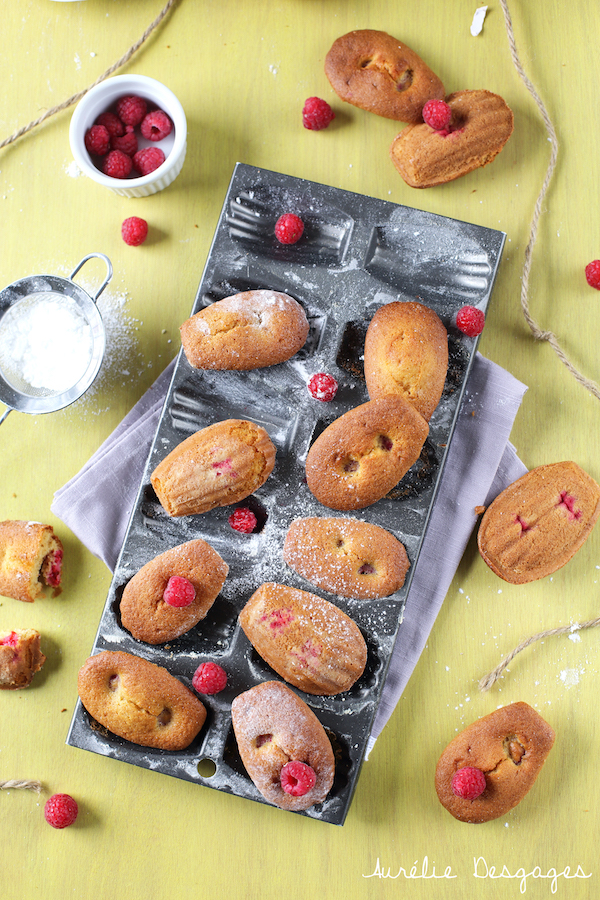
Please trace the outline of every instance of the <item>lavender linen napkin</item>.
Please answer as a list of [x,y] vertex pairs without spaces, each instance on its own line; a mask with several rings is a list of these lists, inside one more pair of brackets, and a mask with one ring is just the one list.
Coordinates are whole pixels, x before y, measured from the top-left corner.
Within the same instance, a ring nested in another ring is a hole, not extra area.
[[[404,618],[393,653],[382,697],[371,734],[367,755],[391,715],[422,652],[476,521],[475,507],[489,502],[505,487],[526,471],[508,440],[514,419],[527,388],[502,368],[477,354],[467,383],[463,402],[448,454],[444,474],[408,596]],[[95,556],[103,560],[112,572],[115,568],[173,370],[172,362],[79,473],[55,494],[51,509]]]

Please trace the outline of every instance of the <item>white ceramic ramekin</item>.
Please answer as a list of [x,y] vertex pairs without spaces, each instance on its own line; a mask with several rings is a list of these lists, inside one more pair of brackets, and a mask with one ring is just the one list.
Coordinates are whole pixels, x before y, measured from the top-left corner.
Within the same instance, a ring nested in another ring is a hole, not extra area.
[[[99,184],[109,188],[119,195],[130,197],[145,197],[158,192],[169,186],[180,173],[185,159],[187,140],[187,124],[183,107],[175,95],[163,84],[149,77],[140,75],[120,75],[109,78],[92,88],[78,103],[71,119],[69,134],[71,150],[76,163],[82,172]],[[96,167],[85,146],[84,140],[85,134],[100,114],[110,109],[119,98],[126,95],[138,95],[154,104],[169,115],[174,125],[174,131],[160,142],[153,142],[140,138],[139,147],[152,146],[160,147],[165,154],[165,162],[152,173],[134,178],[120,179],[109,177]]]

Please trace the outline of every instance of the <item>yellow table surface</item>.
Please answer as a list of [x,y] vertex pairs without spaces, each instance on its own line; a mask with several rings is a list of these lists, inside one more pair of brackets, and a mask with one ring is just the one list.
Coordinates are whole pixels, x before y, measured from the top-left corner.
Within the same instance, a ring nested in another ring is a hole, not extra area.
[[[85,398],[66,410],[41,417],[12,412],[0,429],[0,517],[50,521],[66,546],[62,595],[29,604],[0,600],[0,627],[39,628],[48,661],[28,690],[1,693],[0,779],[35,778],[44,784],[42,795],[16,790],[0,793],[0,856],[6,895],[21,898],[211,898],[432,898],[533,896],[596,897],[599,889],[596,828],[600,806],[598,702],[600,631],[549,638],[523,652],[491,692],[479,693],[477,681],[526,636],[597,616],[600,529],[565,568],[543,581],[520,587],[503,583],[486,568],[471,540],[412,679],[362,772],[346,823],[341,829],[68,747],[65,742],[76,699],[76,672],[91,650],[111,574],[49,511],[54,492],[77,472],[178,351],[178,326],[188,317],[233,167],[240,161],[506,231],[507,240],[480,350],[529,386],[511,437],[527,467],[571,458],[599,479],[597,443],[600,402],[574,379],[547,343],[534,342],[520,307],[521,274],[532,212],[548,166],[550,144],[541,116],[512,63],[500,3],[490,3],[482,35],[469,34],[477,2],[429,0],[411,4],[380,0],[177,0],[167,19],[121,72],[144,73],[168,84],[186,108],[189,130],[187,159],[180,177],[164,193],[138,200],[121,198],[74,171],[67,137],[72,110],[65,110],[0,152],[0,282],[44,272],[67,275],[87,252],[101,251],[111,258],[115,273],[101,304],[111,340],[104,373]],[[599,295],[585,283],[584,266],[600,255],[598,88],[600,81],[597,5],[591,0],[510,1],[517,48],[556,128],[561,151],[543,209],[530,280],[531,313],[542,328],[554,331],[573,363],[592,379],[598,377]],[[481,87],[501,94],[515,112],[515,134],[493,164],[443,187],[415,192],[396,174],[387,153],[399,125],[339,102],[324,76],[323,59],[335,37],[364,26],[389,31],[421,54],[450,90]],[[0,140],[91,83],[135,42],[162,8],[161,0],[5,0],[2,9]],[[519,699],[533,705],[556,729],[556,744],[530,795],[508,815],[480,827],[458,823],[438,804],[432,776],[441,750],[459,730],[496,707]],[[43,801],[57,790],[76,796],[82,810],[75,827],[56,832],[43,821]],[[333,104],[337,120],[321,134],[302,129],[302,102],[314,94]],[[151,236],[142,248],[129,248],[120,238],[120,223],[129,214],[148,218]]]

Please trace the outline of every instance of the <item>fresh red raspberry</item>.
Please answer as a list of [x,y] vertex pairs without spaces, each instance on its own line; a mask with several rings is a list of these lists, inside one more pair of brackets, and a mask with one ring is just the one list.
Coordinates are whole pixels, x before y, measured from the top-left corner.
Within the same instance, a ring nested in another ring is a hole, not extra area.
[[196,594],[195,587],[189,580],[182,576],[173,576],[169,578],[163,594],[163,600],[170,606],[177,608],[182,608],[190,606],[194,601]]
[[120,150],[132,158],[138,150],[138,138],[134,131],[133,126],[126,126],[125,134],[121,136],[112,136],[110,140],[111,149],[116,150]]
[[78,813],[78,806],[75,800],[69,794],[59,793],[50,797],[46,803],[44,809],[44,815],[47,822],[53,827],[57,829],[61,829],[72,825],[76,820]]
[[310,379],[307,386],[309,391],[313,398],[325,402],[333,400],[336,395],[338,388],[338,384],[335,378],[331,375],[324,373],[316,373]]
[[283,244],[295,244],[301,237],[304,230],[304,225],[301,219],[297,215],[290,213],[280,216],[275,225],[275,235],[278,241]]
[[149,147],[137,151],[133,158],[133,165],[140,175],[147,175],[159,168],[165,160],[165,154],[159,147]]
[[141,97],[132,95],[128,95],[121,98],[117,101],[116,110],[118,116],[124,125],[130,125],[135,126],[140,124],[147,112],[147,102]]
[[205,662],[198,667],[193,677],[192,684],[195,690],[200,693],[210,695],[218,693],[224,689],[227,683],[227,675],[224,669],[219,665],[213,662]]
[[480,796],[484,791],[486,787],[486,780],[485,775],[480,769],[470,766],[466,766],[456,771],[451,782],[451,788],[454,794],[462,799],[473,800]]
[[257,517],[251,510],[245,507],[238,507],[230,515],[228,519],[229,525],[235,530],[242,533],[252,533],[255,529],[257,525]]
[[139,217],[133,216],[123,221],[121,228],[122,237],[126,244],[130,246],[140,246],[145,240],[148,233],[148,226],[147,221]]
[[335,117],[335,115],[330,105],[324,100],[317,97],[311,97],[306,100],[302,112],[303,125],[306,129],[313,130],[322,130],[326,128]]
[[113,178],[124,179],[128,177],[131,172],[132,166],[132,158],[120,150],[111,150],[105,158],[103,163],[102,170],[105,175]]
[[116,136],[122,136],[125,132],[125,127],[123,123],[115,113],[111,112],[104,112],[97,117],[94,124],[105,126],[111,137]]
[[479,335],[483,330],[485,322],[485,317],[483,312],[475,307],[471,306],[464,306],[458,312],[456,318],[456,324],[459,330],[469,337],[474,337]]
[[87,150],[91,155],[96,155],[103,156],[109,152],[111,139],[108,131],[104,125],[93,125],[85,134],[84,139],[84,143]]
[[140,127],[141,134],[145,139],[153,141],[160,141],[172,132],[173,123],[167,114],[162,110],[158,109],[148,113],[142,121]]
[[450,106],[443,100],[432,99],[426,102],[422,111],[423,121],[436,131],[444,132],[449,129],[452,113]]
[[587,265],[585,269],[586,280],[590,286],[600,290],[600,260],[594,260]]
[[307,764],[297,760],[292,760],[283,766],[281,770],[280,777],[281,785],[284,791],[292,796],[297,797],[303,796],[314,787],[316,780],[316,774],[313,768]]

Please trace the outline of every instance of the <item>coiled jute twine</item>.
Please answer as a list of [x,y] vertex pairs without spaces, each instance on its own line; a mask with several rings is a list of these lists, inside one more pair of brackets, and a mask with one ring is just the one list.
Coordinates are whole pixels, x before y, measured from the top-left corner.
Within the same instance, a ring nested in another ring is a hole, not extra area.
[[511,56],[515,67],[521,79],[534,100],[542,117],[551,145],[551,154],[543,184],[537,198],[531,223],[528,243],[525,250],[520,299],[524,317],[533,335],[536,340],[548,342],[559,358],[579,383],[592,393],[596,398],[600,400],[600,388],[598,384],[581,374],[569,360],[553,332],[541,329],[530,314],[528,294],[533,251],[537,237],[543,202],[555,169],[558,155],[558,142],[555,129],[539,94],[525,72],[517,52],[512,23],[507,0],[500,0],[503,12]]
[[[528,294],[529,280],[533,250],[535,243],[544,199],[556,165],[558,150],[558,143],[555,130],[543,103],[536,90],[524,71],[517,52],[509,10],[506,0],[500,0],[504,15],[511,56],[519,75],[534,99],[542,116],[551,144],[551,154],[545,178],[536,203],[530,229],[530,234],[525,253],[521,291],[521,304],[523,313],[535,339],[548,342],[561,360],[580,383],[600,400],[600,389],[598,385],[578,372],[567,358],[555,336],[551,331],[543,331],[532,318],[529,311]],[[479,680],[479,691],[486,692],[493,686],[517,655],[532,644],[551,636],[570,634],[586,629],[594,628],[600,626],[600,617],[582,623],[559,627],[537,633],[524,640],[502,660],[494,670]]]

